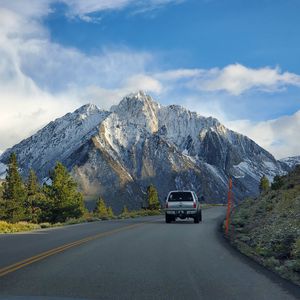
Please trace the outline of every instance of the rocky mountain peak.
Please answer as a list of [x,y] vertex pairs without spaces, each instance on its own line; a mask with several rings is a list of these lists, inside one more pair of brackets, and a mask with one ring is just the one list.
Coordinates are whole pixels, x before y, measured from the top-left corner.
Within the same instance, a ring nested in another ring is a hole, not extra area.
[[124,97],[118,105],[112,106],[110,111],[118,115],[119,119],[124,120],[128,123],[128,122],[132,123],[133,122],[137,125],[143,127],[148,131],[153,132],[158,132],[158,120],[157,115],[160,105],[156,102],[153,99],[150,95],[148,95],[143,91],[138,91],[140,92],[130,94]]
[[[47,176],[58,160],[64,163],[74,176],[87,198],[95,199],[101,196],[118,211],[125,205],[133,209],[139,208],[144,198],[146,185],[155,184],[162,198],[171,189],[191,189],[207,197],[207,201],[226,201],[228,176],[234,178],[235,198],[240,200],[249,195],[255,195],[258,191],[258,183],[263,174],[271,177],[282,173],[282,168],[272,155],[249,139],[228,129],[217,120],[211,117],[207,118],[178,105],[161,106],[143,91],[128,95],[108,111],[100,110],[96,105],[86,104],[75,111],[51,122],[32,136],[9,149],[0,158],[0,173],[4,172],[10,153],[14,151],[17,155],[22,175],[26,177],[30,167],[35,170],[40,180]],[[280,163],[288,168],[287,163]]]
[[95,104],[89,103],[82,106],[73,112],[75,116],[76,114],[80,116],[84,119],[89,116],[101,112],[101,111]]
[[111,107],[111,111],[113,112],[117,112],[130,109],[128,110],[132,111],[136,110],[141,110],[145,111],[150,109],[155,110],[159,107],[159,104],[153,100],[151,96],[147,94],[143,91],[137,91],[139,92],[129,94],[122,99],[118,105],[115,105]]

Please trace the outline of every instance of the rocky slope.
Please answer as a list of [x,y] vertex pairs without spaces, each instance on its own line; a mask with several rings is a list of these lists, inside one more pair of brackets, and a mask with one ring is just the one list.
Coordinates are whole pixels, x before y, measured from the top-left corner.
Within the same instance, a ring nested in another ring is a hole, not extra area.
[[290,279],[300,286],[300,166],[297,166],[293,171],[288,174],[277,179],[269,190],[263,193],[258,197],[254,199],[247,199],[235,209],[232,218],[232,227],[229,235],[233,244],[237,246],[242,252],[249,256],[288,279]]
[[1,164],[7,163],[10,152],[16,152],[23,176],[27,176],[29,168],[35,169],[40,179],[47,177],[50,170],[58,160],[64,163],[73,174],[88,199],[93,199],[101,195],[118,211],[125,204],[131,208],[139,208],[144,203],[146,186],[152,183],[156,185],[162,199],[170,189],[193,189],[208,202],[220,202],[226,200],[228,176],[234,179],[234,194],[237,201],[248,195],[256,195],[260,177],[265,174],[271,178],[275,175],[284,172],[281,164],[269,153],[247,137],[225,128],[217,119],[203,117],[180,106],[174,105],[164,107],[155,102],[149,95],[140,92],[126,97],[109,111],[103,111],[92,105],[87,105],[52,122],[32,136],[4,152],[0,159]]
[[290,157],[284,158],[279,160],[283,167],[284,168],[289,169],[287,170],[295,168],[298,165],[300,165],[300,156],[292,156],[294,157]]

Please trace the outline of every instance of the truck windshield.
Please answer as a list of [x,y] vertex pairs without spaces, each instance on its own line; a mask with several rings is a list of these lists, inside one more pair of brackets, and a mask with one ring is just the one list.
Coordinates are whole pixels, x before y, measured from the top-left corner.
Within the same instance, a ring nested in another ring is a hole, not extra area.
[[188,201],[193,201],[193,198],[191,193],[189,192],[172,192],[169,196],[168,201],[170,202],[181,201],[179,202]]

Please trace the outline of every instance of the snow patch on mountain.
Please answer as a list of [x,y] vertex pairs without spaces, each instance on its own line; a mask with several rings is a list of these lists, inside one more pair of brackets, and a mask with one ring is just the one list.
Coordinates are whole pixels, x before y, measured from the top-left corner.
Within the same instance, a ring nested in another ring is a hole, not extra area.
[[119,104],[111,107],[110,111],[118,115],[119,119],[126,124],[133,124],[137,127],[142,128],[151,133],[157,132],[158,128],[158,124],[157,113],[160,107],[160,105],[156,102],[149,96],[144,93],[145,92],[140,91],[140,92],[126,96]]
[[289,157],[281,159],[280,158],[280,162],[284,163],[285,164],[290,168],[294,168],[295,166],[300,164],[300,156],[296,156],[292,157]]
[[35,169],[39,176],[45,177],[48,176],[48,170],[53,167],[57,160],[64,161],[78,149],[82,145],[88,141],[98,131],[97,127],[101,121],[107,117],[110,113],[99,109],[98,107],[92,104],[87,104],[74,111],[73,113],[69,113],[62,117],[51,122],[32,136],[24,140],[7,151],[2,154],[1,161],[7,162],[10,153],[15,152],[17,156],[20,167],[26,172],[31,168]]
[[225,174],[221,174],[220,170],[214,166],[209,164],[205,163],[205,165],[215,177],[217,177],[224,186],[227,186],[228,182],[227,180],[227,176]]
[[88,104],[50,123],[31,137],[8,150],[0,157],[2,165],[7,163],[9,156],[12,152],[16,153],[22,174],[26,178],[30,167],[36,170],[40,180],[48,177],[57,160],[64,163],[77,181],[81,190],[90,198],[96,199],[101,195],[108,203],[119,210],[125,205],[136,210],[145,199],[144,192],[149,184],[155,184],[162,199],[170,189],[193,189],[200,195],[204,195],[207,201],[226,201],[228,178],[233,177],[235,190],[235,199],[241,200],[246,196],[257,195],[259,181],[263,173],[270,178],[283,172],[281,166],[272,155],[245,136],[229,130],[216,119],[211,117],[207,118],[177,105],[162,106],[145,93],[141,91],[123,98],[118,105],[112,106],[110,111],[104,111],[92,104]]
[[275,163],[277,162],[267,161],[263,161],[262,164],[258,164],[254,162],[249,160],[245,160],[238,164],[239,165],[234,165],[233,167],[237,172],[235,176],[234,174],[234,177],[239,178],[243,178],[247,175],[251,177],[257,181],[259,181],[263,175],[267,176],[270,182],[272,182],[275,175],[282,175],[286,173],[282,170],[282,169],[277,166],[279,165]]
[[252,161],[243,161],[237,165],[235,165],[232,167],[236,169],[241,172],[239,172],[236,178],[242,177],[243,178],[247,175],[258,181],[259,181],[260,177],[260,175],[255,167],[251,162]]

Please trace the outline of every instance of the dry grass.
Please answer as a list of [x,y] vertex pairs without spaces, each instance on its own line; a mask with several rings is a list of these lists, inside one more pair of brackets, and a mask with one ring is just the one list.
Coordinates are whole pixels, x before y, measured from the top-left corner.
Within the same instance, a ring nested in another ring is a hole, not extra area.
[[25,231],[29,231],[39,229],[41,228],[41,226],[37,224],[34,224],[26,222],[19,222],[14,224],[6,222],[7,221],[0,221],[0,233],[13,233]]

